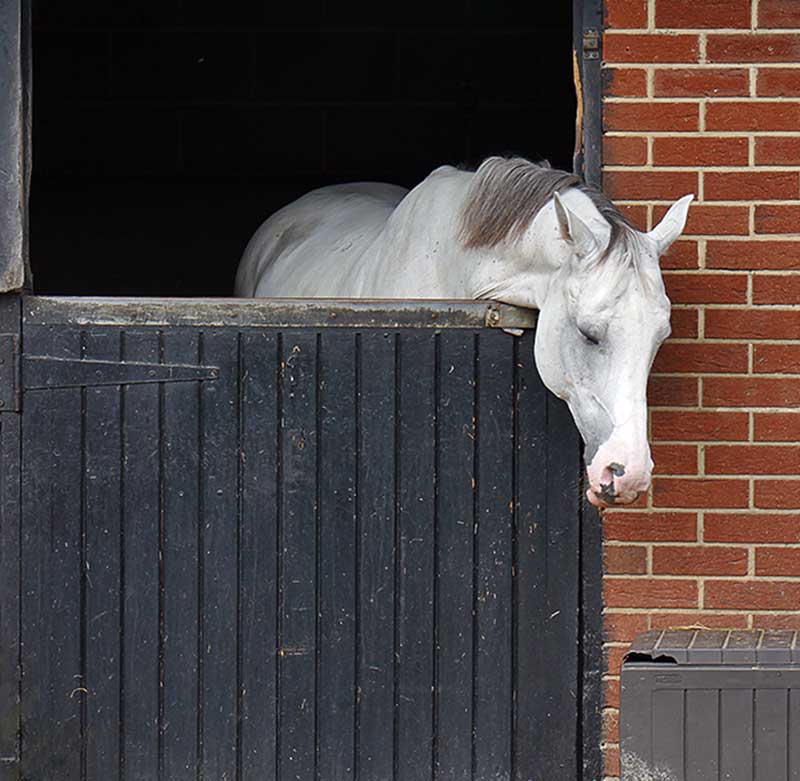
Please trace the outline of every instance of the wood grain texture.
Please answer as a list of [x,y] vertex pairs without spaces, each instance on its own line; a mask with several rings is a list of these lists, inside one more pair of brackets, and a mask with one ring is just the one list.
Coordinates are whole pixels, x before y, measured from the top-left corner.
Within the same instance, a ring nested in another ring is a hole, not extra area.
[[[545,769],[551,777],[579,779],[581,686],[579,447],[566,407],[546,394],[533,365],[533,333],[516,338],[492,329],[298,329],[92,326],[27,327],[27,346],[41,356],[217,366],[218,378],[137,385],[32,390],[24,392],[22,585],[23,681],[23,770],[32,777],[125,778],[437,779],[530,778]],[[41,750],[58,737],[58,752]]]

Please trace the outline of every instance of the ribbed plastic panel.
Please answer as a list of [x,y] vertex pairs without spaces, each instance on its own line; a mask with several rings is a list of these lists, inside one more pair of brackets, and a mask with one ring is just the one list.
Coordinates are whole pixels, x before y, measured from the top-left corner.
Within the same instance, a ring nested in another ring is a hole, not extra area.
[[791,630],[762,631],[681,629],[645,633],[635,639],[623,665],[620,720],[622,776],[625,781],[793,781],[800,779],[800,636]]

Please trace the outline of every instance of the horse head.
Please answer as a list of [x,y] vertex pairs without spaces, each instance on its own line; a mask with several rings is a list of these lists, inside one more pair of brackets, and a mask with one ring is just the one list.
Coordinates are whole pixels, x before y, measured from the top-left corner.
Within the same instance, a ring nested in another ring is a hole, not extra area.
[[647,234],[637,231],[602,193],[583,184],[575,175],[522,161],[492,158],[479,168],[464,211],[462,237],[466,246],[476,252],[474,280],[476,296],[540,309],[535,342],[536,365],[545,386],[567,403],[585,444],[589,499],[596,507],[629,504],[649,488],[653,466],[647,436],[647,378],[657,350],[670,333],[670,307],[659,268],[659,258],[682,232],[693,195],[683,197],[672,206],[659,224]]
[[659,225],[646,234],[625,226],[614,232],[583,220],[556,193],[552,202],[559,239],[567,250],[560,269],[554,274],[541,307],[535,343],[536,364],[546,386],[568,404],[585,444],[589,499],[596,507],[632,503],[650,484],[653,464],[647,437],[647,379],[656,352],[670,332],[670,302],[665,293],[658,260],[683,229],[691,196],[686,196],[673,205]]

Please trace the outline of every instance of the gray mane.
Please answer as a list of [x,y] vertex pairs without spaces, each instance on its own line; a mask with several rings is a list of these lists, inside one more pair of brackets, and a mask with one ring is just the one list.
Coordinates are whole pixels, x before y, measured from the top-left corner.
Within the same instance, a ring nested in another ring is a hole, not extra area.
[[627,245],[635,240],[636,231],[625,217],[601,191],[587,184],[576,174],[552,168],[547,163],[535,164],[523,158],[490,157],[480,164],[473,177],[466,196],[466,203],[461,216],[460,238],[466,248],[491,248],[508,239],[518,240],[544,205],[552,198],[553,194],[574,187],[586,194],[611,227],[609,250],[621,240]]

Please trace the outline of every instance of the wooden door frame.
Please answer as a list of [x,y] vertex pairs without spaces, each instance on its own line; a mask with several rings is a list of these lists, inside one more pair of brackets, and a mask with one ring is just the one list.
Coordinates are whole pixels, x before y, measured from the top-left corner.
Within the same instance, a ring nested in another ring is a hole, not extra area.
[[[580,569],[581,638],[580,670],[582,697],[582,709],[579,720],[579,750],[585,780],[602,778],[603,764],[601,747],[602,725],[603,628],[602,623],[603,600],[602,593],[602,521],[596,509],[590,505],[584,495],[582,499]],[[573,0],[573,63],[578,106],[577,110],[574,170],[588,182],[600,188],[602,181],[602,36],[604,16],[604,0]]]

